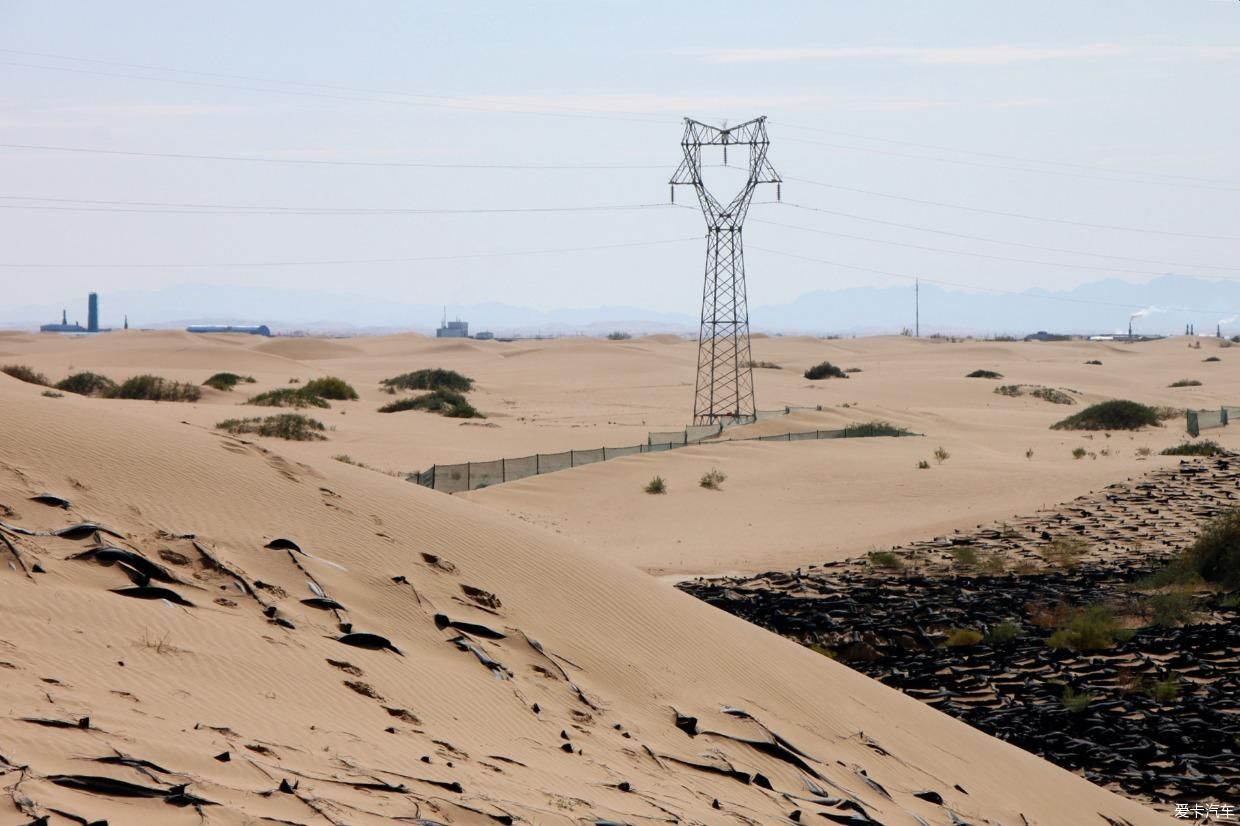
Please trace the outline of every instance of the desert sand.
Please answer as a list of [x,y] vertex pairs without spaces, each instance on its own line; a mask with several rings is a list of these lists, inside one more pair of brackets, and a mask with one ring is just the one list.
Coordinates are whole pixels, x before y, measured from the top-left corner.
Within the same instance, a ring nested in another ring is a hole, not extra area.
[[[7,542],[0,634],[3,756],[10,822],[82,823],[222,823],[782,823],[800,809],[802,821],[907,823],[1152,824],[1166,817],[991,738],[819,655],[700,603],[653,576],[785,568],[858,553],[1057,502],[1172,460],[1135,453],[1180,441],[1183,423],[1109,439],[1047,430],[1075,408],[993,394],[994,381],[962,378],[973,368],[998,369],[1005,381],[1071,388],[1082,402],[1117,396],[1158,404],[1208,407],[1240,399],[1240,378],[1214,340],[1190,350],[1182,339],[1139,345],[758,338],[753,356],[785,367],[757,373],[759,407],[823,404],[824,412],[760,422],[752,430],[884,419],[925,434],[922,438],[708,445],[612,461],[452,497],[331,458],[342,453],[383,471],[644,441],[647,431],[684,425],[691,396],[696,343],[659,339],[623,341],[453,342],[410,336],[347,340],[281,339],[133,332],[84,339],[0,334],[0,364],[26,363],[56,379],[83,369],[121,379],[142,371],[197,383],[218,370],[253,375],[257,382],[189,404],[42,396],[42,388],[0,375],[0,527]],[[212,429],[220,419],[275,411],[238,405],[248,394],[325,374],[349,379],[363,398],[310,413],[335,429],[313,444],[227,436]],[[418,412],[378,415],[380,378],[422,367],[452,367],[478,379],[472,400],[489,418],[465,423]],[[847,380],[806,382],[800,372],[820,359],[863,370]],[[713,465],[729,474],[721,491],[700,490],[695,479]],[[150,797],[125,797],[82,775],[140,785]],[[640,489],[656,473],[669,479],[667,496],[647,496]],[[55,536],[51,531],[86,521],[108,528]],[[67,498],[68,509],[30,499],[46,492]],[[1171,390],[1168,383],[1187,376],[1205,385]],[[1072,459],[1072,447],[1085,446],[1098,458]],[[951,454],[941,465],[930,457],[939,445]]]

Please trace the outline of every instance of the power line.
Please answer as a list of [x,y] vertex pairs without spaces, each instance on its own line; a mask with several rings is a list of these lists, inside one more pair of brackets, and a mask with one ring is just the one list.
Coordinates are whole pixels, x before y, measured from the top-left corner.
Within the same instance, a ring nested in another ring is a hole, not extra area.
[[1095,229],[1129,232],[1150,235],[1156,235],[1207,240],[1240,241],[1240,236],[1228,236],[1170,231],[1139,227],[1093,223],[991,209],[891,194],[827,183],[804,178],[785,176],[784,181],[794,181],[820,187],[906,202],[983,214]]
[[976,150],[965,149],[850,133],[792,124],[779,121],[777,125],[787,128],[870,141],[941,151],[1035,164],[1047,165],[1120,175],[1156,177],[1211,184],[1224,183],[1240,185],[1240,182],[1218,179],[1213,179],[1154,172],[1138,172],[1130,170],[1112,169],[1085,164],[1029,158]]
[[681,243],[701,240],[700,236],[578,247],[430,256],[359,259],[299,260],[238,263],[57,263],[0,263],[0,268],[11,269],[180,269],[184,268],[209,269],[357,265],[384,264],[495,258],[608,250]]
[[0,199],[46,202],[42,203],[0,204],[0,209],[45,210],[56,211],[161,214],[232,215],[416,215],[549,213],[627,211],[676,208],[673,204],[660,203],[550,207],[479,208],[378,208],[370,209],[261,206],[77,199],[0,195]]
[[1168,274],[1163,270],[1147,270],[1128,268],[1077,264],[997,255],[915,244],[799,226],[754,218],[754,222],[805,232],[891,246],[962,256],[1026,264],[1055,267],[1077,271],[1088,270],[1128,274],[1161,275]]
[[1240,268],[1215,265],[1207,265],[1123,256],[1004,240],[949,231],[885,220],[785,201],[777,202],[791,208],[825,214],[865,222],[957,238],[1065,254],[1157,265],[1201,269],[1211,269],[1232,271]]
[[449,169],[508,170],[639,170],[666,169],[667,164],[650,165],[596,164],[477,164],[417,162],[334,160],[285,158],[247,155],[223,155],[157,152],[49,145],[0,143],[0,149],[92,154],[115,156],[185,160],[196,160],[301,165],[359,167]]
[[[1019,297],[1027,299],[1038,299],[1089,305],[1106,306],[1128,310],[1143,309],[1141,305],[1126,304],[1035,293],[1021,292],[999,288],[960,283],[854,265],[762,247],[750,246],[747,248],[772,254],[845,269],[913,281],[924,281],[938,285]],[[1206,315],[1216,315],[1220,313],[1232,313],[1232,310],[1211,310],[1177,307],[1165,308],[1178,312]]]
[[1050,170],[1035,169],[992,163],[914,154],[874,148],[850,146],[796,138],[783,137],[782,140],[849,151],[863,152],[911,159],[977,167],[1083,179],[1095,180],[1112,183],[1128,183],[1153,186],[1174,187],[1230,192],[1240,192],[1240,187],[1166,181],[1153,181]]

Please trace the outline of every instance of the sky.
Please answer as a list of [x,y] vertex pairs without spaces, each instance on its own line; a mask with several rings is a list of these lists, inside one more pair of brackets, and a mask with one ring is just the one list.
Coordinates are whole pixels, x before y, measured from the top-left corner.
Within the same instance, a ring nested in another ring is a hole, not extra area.
[[[704,223],[688,188],[670,206],[668,180],[680,160],[684,117],[719,125],[768,116],[769,158],[785,183],[760,187],[744,231],[750,304],[781,304],[810,291],[905,284],[914,276],[960,289],[1064,289],[1109,277],[1144,283],[1162,273],[1240,278],[1240,105],[1240,3],[1221,0],[918,0],[772,0],[766,3],[620,2],[616,0],[443,3],[406,0],[173,3],[135,0],[0,0],[0,284],[0,311],[26,305],[80,304],[83,293],[158,289],[180,284],[243,285],[326,291],[418,304],[508,303],[542,309],[622,305],[697,315],[704,259]],[[709,183],[729,195],[744,179],[735,169],[709,169]]]

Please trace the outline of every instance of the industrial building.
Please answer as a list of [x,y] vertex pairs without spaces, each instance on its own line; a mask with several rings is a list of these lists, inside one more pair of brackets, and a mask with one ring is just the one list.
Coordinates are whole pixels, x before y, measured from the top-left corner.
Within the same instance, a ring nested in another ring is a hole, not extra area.
[[40,326],[40,332],[49,333],[84,333],[88,331],[78,323],[69,324],[67,321],[67,311],[62,310],[62,321],[59,323],[45,324]]
[[96,333],[101,332],[99,325],[99,309],[98,294],[93,292],[88,294],[88,322],[85,328],[79,322],[67,323],[67,310],[62,310],[62,319],[60,323],[51,323],[40,326],[40,332],[51,333]]
[[271,337],[271,331],[267,325],[248,326],[234,325],[190,325],[185,330],[191,333],[238,333]]
[[442,326],[436,330],[436,338],[469,338],[468,326],[468,322],[459,320],[449,321],[445,321]]

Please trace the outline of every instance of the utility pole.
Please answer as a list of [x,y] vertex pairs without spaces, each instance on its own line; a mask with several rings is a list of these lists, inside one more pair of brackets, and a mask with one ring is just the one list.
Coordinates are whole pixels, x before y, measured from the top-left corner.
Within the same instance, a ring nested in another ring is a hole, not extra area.
[[919,279],[915,279],[915,337],[920,338],[919,307]]
[[[694,408],[694,425],[712,425],[727,420],[754,416],[755,406],[741,228],[758,183],[775,183],[778,197],[781,179],[766,157],[769,144],[763,116],[729,128],[715,127],[687,118],[681,144],[684,158],[671,178],[673,201],[676,184],[693,186],[707,224],[707,253],[700,326],[698,364]],[[748,178],[739,193],[724,206],[706,188],[702,179],[702,147],[721,146],[726,164],[728,146],[748,147]]]

